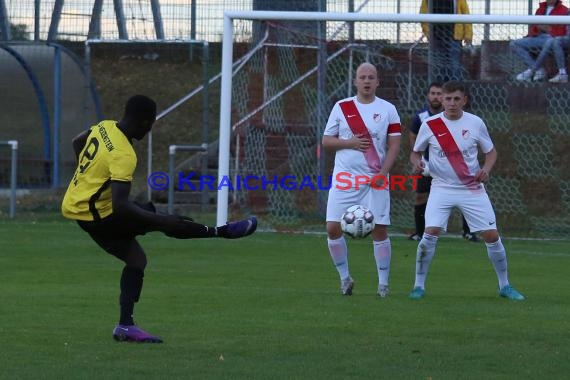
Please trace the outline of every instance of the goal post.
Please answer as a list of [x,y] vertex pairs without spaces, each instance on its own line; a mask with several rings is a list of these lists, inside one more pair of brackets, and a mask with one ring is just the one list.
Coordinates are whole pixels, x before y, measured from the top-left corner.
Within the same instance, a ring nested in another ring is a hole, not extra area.
[[[218,167],[218,178],[216,223],[220,225],[227,222],[229,214],[230,188],[222,182],[234,177],[231,173],[233,122],[242,121],[239,114],[236,120],[231,119],[236,116],[235,102],[240,101],[256,110],[266,111],[274,119],[287,105],[275,104],[274,99],[264,93],[262,99],[271,99],[271,104],[253,104],[249,89],[256,86],[236,83],[232,73],[235,38],[234,24],[238,21],[246,23],[254,21],[281,22],[302,21],[321,22],[375,25],[415,25],[419,29],[419,23],[470,23],[476,25],[488,35],[488,25],[515,25],[519,28],[504,34],[502,42],[523,37],[522,31],[530,24],[562,25],[570,23],[570,16],[533,16],[486,15],[390,14],[314,12],[239,11],[224,12],[222,49]],[[543,142],[550,144],[550,153],[558,152],[558,137],[567,142],[570,131],[568,127],[560,126],[554,131],[555,135],[548,138],[538,137],[529,132],[527,125],[522,130],[527,134],[513,135],[511,125],[517,123],[525,112],[519,112],[513,116],[510,106],[503,106],[501,98],[521,89],[521,96],[532,93],[538,84],[519,84],[509,78],[504,85],[497,82],[472,80],[468,87],[474,92],[477,102],[473,105],[474,113],[479,114],[479,110],[484,109],[484,117],[493,119],[494,129],[502,134],[495,141],[501,153],[503,139],[509,139],[506,158],[518,159],[518,166],[498,176],[489,186],[491,192],[506,200],[509,208],[504,220],[517,220],[518,211],[516,202],[526,199],[530,188],[544,177],[549,181],[549,187],[556,188],[559,206],[570,210],[570,178],[562,173],[559,163],[555,162],[551,165],[543,163],[535,168],[544,171],[533,178],[516,170],[542,155],[530,152],[525,159],[525,146]],[[403,122],[408,122],[414,111],[411,107],[419,109],[425,99],[425,86],[427,82],[423,79],[411,95],[400,88],[407,85],[408,66],[408,50],[404,50],[406,67],[397,74],[402,77],[395,79],[394,97],[398,98],[395,103]],[[556,234],[568,226],[570,220],[563,213],[559,215],[532,214],[532,210],[524,210],[529,214],[522,231],[540,234],[545,231]],[[570,117],[563,108],[570,109],[570,105],[560,100],[562,108],[557,112],[550,103],[546,105],[553,114],[547,115],[546,119],[537,123],[543,125],[570,121]],[[335,65],[335,73],[341,73],[349,79],[357,63],[353,67],[352,52],[361,48],[351,47],[350,60],[336,63],[331,61],[325,65]],[[377,59],[389,61],[392,57],[387,53],[376,53],[372,44],[370,48],[359,50],[359,63],[373,53],[378,55]],[[369,39],[381,40],[385,47],[402,49],[399,42],[391,41],[381,34]],[[320,158],[321,150],[318,142],[315,147],[295,151],[293,159],[300,160],[300,156],[314,148],[315,157]],[[298,91],[309,99],[318,95],[316,84],[313,88],[304,88]],[[327,94],[330,100],[346,97],[346,82],[343,93],[336,88],[326,90],[338,93]],[[411,204],[411,193],[410,202],[396,198],[392,209],[402,210]],[[299,137],[294,125],[281,130],[292,140]],[[548,87],[546,90],[567,98],[565,87]],[[335,39],[327,42],[349,44],[348,37],[333,34]],[[296,71],[300,76],[309,71],[304,63]],[[289,84],[295,81],[292,77],[280,78]],[[396,71],[400,62],[395,61],[389,64]],[[410,46],[417,41],[418,34],[408,41]],[[543,225],[545,218],[549,218],[548,226],[539,232]],[[311,125],[316,122],[308,116],[307,124]],[[399,160],[407,160],[407,156],[400,153]],[[262,77],[269,83],[278,79]],[[330,109],[316,110],[327,115]],[[245,99],[237,99],[235,92],[239,85],[238,95]],[[357,43],[368,43],[356,37]],[[378,90],[382,90],[382,76],[386,73],[381,73],[381,86]],[[320,130],[325,126],[312,125]],[[269,123],[262,128],[271,129]],[[335,52],[325,52],[327,57]],[[510,191],[515,184],[516,192]],[[280,201],[285,202],[290,198],[286,197]],[[250,109],[241,116],[250,114]],[[402,138],[407,140],[407,131]],[[481,31],[478,42],[482,42]],[[238,26],[244,30],[243,23]],[[303,35],[307,39],[312,37]]]

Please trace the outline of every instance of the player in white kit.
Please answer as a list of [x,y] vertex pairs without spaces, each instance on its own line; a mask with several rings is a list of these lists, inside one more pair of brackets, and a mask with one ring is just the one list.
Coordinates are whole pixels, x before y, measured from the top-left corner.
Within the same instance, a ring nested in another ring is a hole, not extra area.
[[[429,172],[433,179],[425,215],[425,230],[417,249],[415,284],[409,296],[414,299],[424,298],[425,292],[425,283],[431,261],[434,255],[438,237],[447,227],[448,218],[453,207],[459,208],[468,222],[471,231],[480,233],[486,245],[489,259],[492,263],[498,278],[500,296],[514,300],[524,300],[524,296],[511,286],[508,279],[506,252],[498,233],[495,214],[483,183],[489,179],[489,175],[497,159],[497,153],[484,122],[477,116],[462,110],[467,101],[464,86],[459,82],[452,81],[444,84],[442,100],[444,112],[428,118],[422,123],[410,157],[414,172],[421,173],[425,162],[421,160],[423,150],[429,150]],[[477,157],[480,148],[485,157],[483,167],[480,167]]]
[[[354,82],[357,92],[356,96],[337,101],[331,112],[322,139],[323,148],[335,153],[335,162],[331,189],[329,193],[327,206],[326,225],[329,252],[341,279],[341,294],[352,295],[354,281],[350,275],[348,261],[348,247],[340,226],[341,217],[348,207],[360,204],[370,209],[373,213],[375,226],[372,232],[373,250],[379,278],[378,295],[383,298],[387,296],[391,254],[391,244],[387,232],[387,227],[390,223],[390,203],[389,186],[384,186],[383,178],[389,178],[389,172],[395,161],[400,149],[401,129],[400,118],[394,105],[375,96],[376,90],[379,85],[378,73],[376,67],[369,63],[363,63],[357,69]],[[365,183],[367,178],[372,180],[374,176],[379,176],[377,181]]]

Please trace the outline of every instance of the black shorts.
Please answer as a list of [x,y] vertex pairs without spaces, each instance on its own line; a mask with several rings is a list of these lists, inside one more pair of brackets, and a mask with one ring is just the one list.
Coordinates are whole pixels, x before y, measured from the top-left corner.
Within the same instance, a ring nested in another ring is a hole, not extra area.
[[419,180],[418,178],[417,184],[416,193],[422,194],[425,193],[429,193],[430,191],[431,186],[432,178],[431,176],[422,176]]
[[[120,257],[128,250],[134,239],[138,236],[144,235],[148,232],[155,230],[147,223],[135,220],[126,220],[113,214],[98,221],[77,221],[80,227],[89,234],[92,239],[102,248],[107,252],[115,256]],[[152,212],[148,205],[138,205]]]

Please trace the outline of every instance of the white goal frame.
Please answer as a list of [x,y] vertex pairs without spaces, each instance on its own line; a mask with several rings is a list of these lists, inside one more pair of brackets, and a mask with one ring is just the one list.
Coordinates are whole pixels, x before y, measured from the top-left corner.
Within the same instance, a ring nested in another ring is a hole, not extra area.
[[[233,39],[234,35],[233,24],[234,19],[251,20],[326,21],[354,22],[443,23],[503,24],[540,24],[557,25],[570,24],[570,16],[535,16],[485,15],[454,15],[432,14],[395,14],[312,12],[249,11],[228,11],[224,13],[223,26],[220,108],[218,173],[218,184],[223,183],[224,178],[230,178],[230,140],[232,131],[231,124],[231,111],[233,48]],[[229,190],[228,186],[219,186],[217,197],[217,210],[216,221],[217,225],[224,225],[228,220]]]

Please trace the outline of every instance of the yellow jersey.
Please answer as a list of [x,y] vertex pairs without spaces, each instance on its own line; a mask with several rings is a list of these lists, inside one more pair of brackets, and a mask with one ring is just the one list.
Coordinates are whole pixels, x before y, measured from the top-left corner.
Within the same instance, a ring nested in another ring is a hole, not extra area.
[[106,120],[90,128],[90,132],[85,145],[80,154],[78,166],[65,194],[62,204],[62,213],[64,217],[75,220],[90,221],[97,221],[110,215],[113,211],[111,189],[111,181],[131,182],[137,163],[137,158],[132,145],[124,134],[118,127],[116,121]]
[[[458,41],[467,40],[472,40],[473,36],[473,31],[472,24],[453,24],[453,38]],[[455,14],[464,15],[469,15],[470,13],[469,7],[466,0],[454,0],[454,6]],[[428,5],[428,0],[422,0],[420,11],[421,14],[425,14],[429,12]],[[429,38],[429,23],[421,23],[423,34]]]

